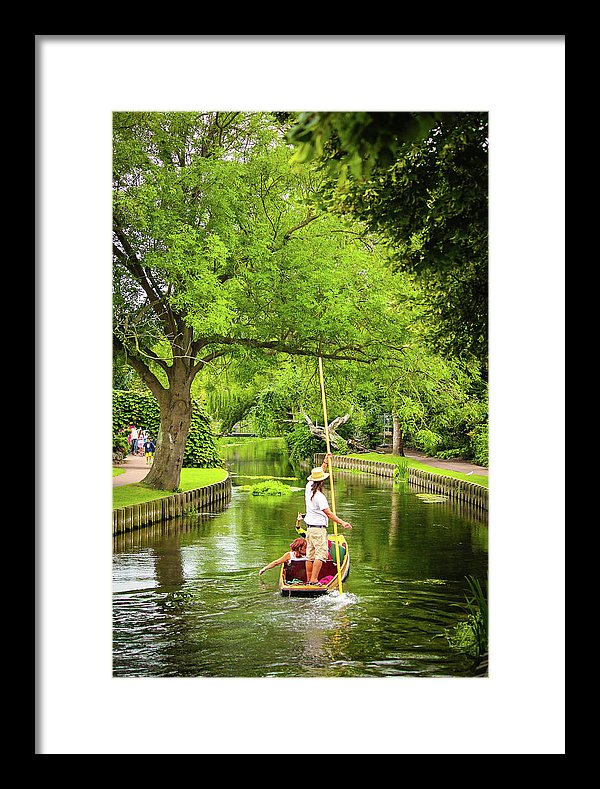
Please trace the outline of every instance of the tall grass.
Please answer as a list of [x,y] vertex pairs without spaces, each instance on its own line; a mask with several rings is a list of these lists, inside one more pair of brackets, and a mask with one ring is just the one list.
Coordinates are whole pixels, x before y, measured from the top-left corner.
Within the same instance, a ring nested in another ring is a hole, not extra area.
[[454,604],[464,609],[467,614],[467,619],[455,626],[454,631],[447,634],[450,645],[455,648],[465,652],[479,662],[484,654],[488,652],[488,611],[487,590],[483,589],[480,581],[472,576],[466,576],[470,592],[464,604]]
[[396,468],[394,472],[394,481],[407,480],[409,471],[409,466],[408,459],[404,457],[397,457],[394,461]]

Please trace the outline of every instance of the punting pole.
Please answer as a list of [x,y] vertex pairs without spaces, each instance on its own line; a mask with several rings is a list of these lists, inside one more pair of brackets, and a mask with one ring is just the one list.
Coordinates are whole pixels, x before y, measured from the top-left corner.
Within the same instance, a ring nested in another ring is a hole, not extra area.
[[[328,421],[325,391],[324,384],[322,359],[320,356],[318,360],[324,420],[326,443],[326,449],[328,456],[330,453],[330,445]],[[342,594],[342,586],[340,556],[337,528],[337,524],[334,520],[334,527],[338,584],[340,595]],[[333,470],[330,456],[328,462],[331,487],[331,508],[333,513],[336,514],[335,492],[334,489]]]

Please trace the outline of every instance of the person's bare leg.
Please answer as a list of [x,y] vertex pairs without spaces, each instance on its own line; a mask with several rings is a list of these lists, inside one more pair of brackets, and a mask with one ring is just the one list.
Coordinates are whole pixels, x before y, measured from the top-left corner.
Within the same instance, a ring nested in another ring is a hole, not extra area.
[[306,560],[305,564],[306,572],[306,582],[307,584],[310,580],[312,571],[313,563],[311,560]]
[[312,566],[311,575],[309,580],[312,582],[318,580],[318,576],[323,563],[321,560],[315,559],[315,560]]

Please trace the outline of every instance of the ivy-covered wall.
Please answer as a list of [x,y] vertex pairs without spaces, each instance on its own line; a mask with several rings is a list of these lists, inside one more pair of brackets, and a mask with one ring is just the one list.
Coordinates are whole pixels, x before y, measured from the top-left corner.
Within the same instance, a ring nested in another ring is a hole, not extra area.
[[[132,391],[113,389],[112,407],[113,417],[112,421],[113,443],[116,436],[126,434],[130,423],[147,430],[155,441],[159,438],[160,412],[158,404],[153,395]],[[212,430],[209,416],[204,407],[199,401],[193,400],[192,415],[189,433],[186,444],[183,463],[184,467],[208,468],[223,467],[224,463],[218,452],[215,435]]]

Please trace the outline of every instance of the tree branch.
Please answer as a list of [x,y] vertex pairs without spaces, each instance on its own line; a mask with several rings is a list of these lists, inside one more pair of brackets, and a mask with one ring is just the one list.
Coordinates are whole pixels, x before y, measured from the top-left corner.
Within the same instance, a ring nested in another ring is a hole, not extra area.
[[[336,433],[336,429],[347,422],[350,418],[350,414],[345,414],[344,416],[335,418],[328,426],[330,446],[335,449],[339,448],[340,436]],[[308,425],[311,434],[322,441],[326,442],[327,438],[324,427],[316,426],[314,424],[307,414],[301,411],[301,413]]]
[[[113,342],[116,349],[127,353],[127,363],[138,373],[141,378],[158,400],[164,389],[160,381],[156,376],[143,361],[130,354],[127,349],[116,335],[113,335]],[[164,363],[159,358],[154,359],[162,366]]]
[[287,242],[290,238],[293,233],[297,231],[319,218],[319,215],[314,215],[309,211],[306,219],[301,222],[295,226],[289,229],[284,235],[284,241]]
[[113,242],[113,251],[116,256],[138,283],[145,293],[152,308],[158,318],[165,327],[167,333],[176,331],[172,312],[159,285],[153,278],[151,272],[144,268],[137,258],[136,254],[119,224],[116,220],[112,228],[124,251],[120,250]]
[[[344,346],[331,352],[324,352],[320,350],[288,344],[277,340],[271,341],[264,341],[248,338],[240,338],[215,335],[202,340],[202,346],[213,345],[224,345],[228,346],[237,345],[250,348],[256,348],[301,356],[316,357],[320,356],[325,359],[344,361],[354,361],[368,364],[373,361],[365,354],[363,349],[357,346]],[[314,341],[319,342],[315,337]]]

